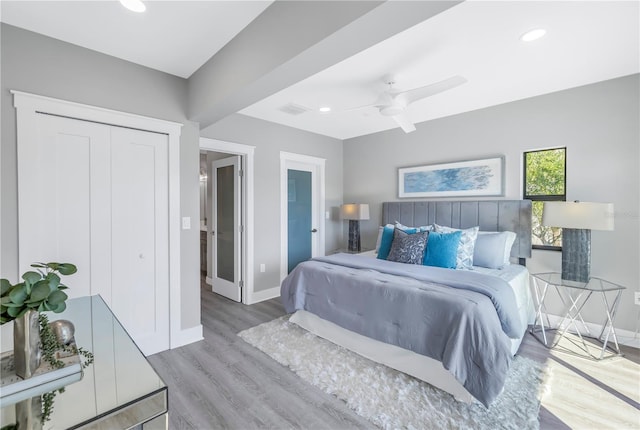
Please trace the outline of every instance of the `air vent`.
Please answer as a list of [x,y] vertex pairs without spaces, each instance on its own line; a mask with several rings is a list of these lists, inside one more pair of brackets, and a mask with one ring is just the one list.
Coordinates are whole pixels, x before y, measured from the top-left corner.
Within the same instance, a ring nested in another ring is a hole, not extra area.
[[303,113],[312,110],[308,108],[303,106],[292,103],[289,103],[285,105],[280,107],[279,110],[285,113],[292,115],[299,115]]

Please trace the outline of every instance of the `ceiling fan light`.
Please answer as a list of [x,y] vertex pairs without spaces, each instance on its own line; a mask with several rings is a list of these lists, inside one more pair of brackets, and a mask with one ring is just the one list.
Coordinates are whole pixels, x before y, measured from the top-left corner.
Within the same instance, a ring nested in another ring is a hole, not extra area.
[[530,42],[538,39],[543,37],[546,33],[546,30],[542,28],[538,28],[526,32],[526,33],[522,34],[520,38],[522,42]]
[[132,11],[140,13],[145,11],[146,7],[144,3],[140,0],[119,0],[122,5],[126,8]]
[[319,108],[319,112],[322,113],[328,113],[332,111],[331,107],[327,106],[323,106]]

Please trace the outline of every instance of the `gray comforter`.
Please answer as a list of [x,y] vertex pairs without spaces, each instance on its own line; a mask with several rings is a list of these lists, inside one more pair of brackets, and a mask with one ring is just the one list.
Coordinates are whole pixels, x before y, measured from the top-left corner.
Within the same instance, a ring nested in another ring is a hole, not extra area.
[[333,256],[318,258],[299,264],[281,284],[281,297],[287,313],[305,310],[347,329],[377,340],[404,348],[440,361],[473,396],[487,407],[501,392],[511,360],[509,337],[519,338],[524,330],[519,320],[514,292],[505,280],[474,272],[404,264],[349,254],[337,254]]

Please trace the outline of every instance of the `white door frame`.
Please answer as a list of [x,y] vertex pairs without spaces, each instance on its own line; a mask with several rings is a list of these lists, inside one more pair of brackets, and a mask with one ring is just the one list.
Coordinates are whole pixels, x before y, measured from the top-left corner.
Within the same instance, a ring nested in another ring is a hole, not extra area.
[[200,150],[219,152],[237,155],[241,155],[242,162],[241,167],[244,173],[243,183],[244,189],[242,193],[242,205],[244,209],[242,215],[242,222],[244,229],[242,248],[244,264],[241,264],[242,272],[241,279],[245,280],[242,290],[242,304],[250,304],[254,303],[254,273],[253,269],[254,251],[254,156],[255,146],[241,144],[202,137],[200,139]]
[[[183,124],[124,112],[12,90],[14,105],[17,111],[17,141],[35,139],[36,128],[34,126],[37,112],[46,113],[78,119],[167,134],[169,142],[168,149],[169,196],[169,288],[170,348],[176,348],[202,338],[202,325],[182,330],[181,323],[181,255],[180,240],[181,236],[180,203],[180,137]],[[25,260],[18,251],[19,274],[29,269],[31,262]],[[20,176],[18,182],[18,201],[33,197],[20,192]],[[18,144],[17,153],[18,160],[22,156],[21,145]]]
[[[312,194],[315,198],[316,213],[314,214],[317,220],[317,226],[312,226],[318,230],[316,255],[324,256],[325,252],[325,165],[326,159],[300,154],[280,151],[280,189],[281,203],[280,207],[281,227],[281,235],[280,282],[287,276],[288,268],[288,190],[288,170],[293,163],[298,163],[310,165],[314,171],[312,174]],[[314,253],[312,248],[312,256],[316,256]]]

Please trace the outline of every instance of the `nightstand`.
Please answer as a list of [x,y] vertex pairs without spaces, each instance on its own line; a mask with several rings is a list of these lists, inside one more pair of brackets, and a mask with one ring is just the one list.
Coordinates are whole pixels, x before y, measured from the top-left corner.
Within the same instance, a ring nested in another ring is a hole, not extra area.
[[[622,291],[625,287],[597,277],[590,278],[588,282],[569,281],[561,279],[561,274],[556,272],[531,274],[536,304],[536,319],[530,332],[542,343],[549,348],[559,348],[559,350],[595,360],[622,356],[615,331],[614,325],[615,317]],[[600,298],[603,320],[602,329],[598,336],[593,336],[581,314],[584,307],[591,297]],[[550,291],[554,291],[561,301],[564,307],[564,315],[558,325],[551,325],[545,302]],[[572,343],[577,348],[569,348],[558,345],[563,338]],[[598,342],[596,353],[591,342],[587,343],[587,338]],[[549,339],[550,331],[555,331],[557,335],[555,340]],[[566,336],[571,329],[571,336]]]

